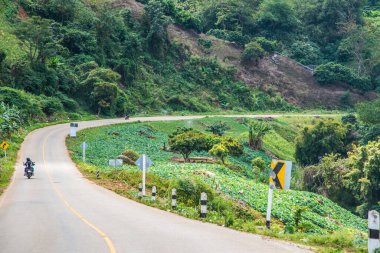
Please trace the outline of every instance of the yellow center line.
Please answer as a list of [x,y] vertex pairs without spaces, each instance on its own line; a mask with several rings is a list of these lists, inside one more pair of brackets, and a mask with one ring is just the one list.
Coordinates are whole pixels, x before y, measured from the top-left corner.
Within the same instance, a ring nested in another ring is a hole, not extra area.
[[45,138],[43,144],[42,153],[45,170],[47,173],[49,181],[57,195],[68,209],[68,210],[76,216],[84,223],[97,232],[104,240],[108,247],[109,253],[116,253],[116,250],[111,240],[104,232],[89,221],[75,209],[71,206],[64,196],[62,192],[54,185],[53,181],[48,169],[47,170],[45,155],[45,145],[48,138],[52,133],[49,133]]

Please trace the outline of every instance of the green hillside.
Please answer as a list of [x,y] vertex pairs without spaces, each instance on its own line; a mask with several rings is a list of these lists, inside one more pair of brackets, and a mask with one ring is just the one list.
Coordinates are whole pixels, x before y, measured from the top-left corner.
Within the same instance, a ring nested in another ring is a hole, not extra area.
[[[55,108],[41,108],[46,116],[85,111],[105,115],[120,115],[145,112],[168,113],[179,111],[205,112],[214,111],[260,111],[265,110],[292,111],[306,105],[347,108],[357,101],[375,97],[374,92],[378,86],[378,43],[375,38],[378,31],[376,5],[364,4],[358,0],[349,0],[347,4],[335,5],[334,1],[301,1],[294,0],[271,1],[194,1],[162,0],[142,1],[144,5],[139,5],[133,1],[17,1],[2,0],[0,4],[0,65],[0,86],[23,90],[34,95],[42,96],[41,100],[55,100]],[[278,52],[303,64],[317,66],[313,77],[294,62],[286,60],[280,64],[282,77],[278,76],[268,64],[274,52]],[[225,48],[226,56],[216,53],[219,47]],[[236,49],[222,41],[230,41],[236,44]],[[354,38],[366,39],[362,44]],[[255,70],[260,78],[256,80]],[[294,88],[288,90],[293,82]],[[171,24],[181,25],[174,28]],[[191,43],[191,49],[186,43]],[[314,96],[319,93],[320,98]]]

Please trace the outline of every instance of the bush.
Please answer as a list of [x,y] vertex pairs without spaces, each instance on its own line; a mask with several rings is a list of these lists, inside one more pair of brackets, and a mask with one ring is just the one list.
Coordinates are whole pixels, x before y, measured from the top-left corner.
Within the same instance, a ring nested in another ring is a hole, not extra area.
[[135,165],[135,161],[137,161],[140,156],[138,153],[133,150],[127,149],[122,153],[122,156],[124,157],[119,158],[123,160],[123,164],[124,163],[131,165]]
[[357,119],[355,115],[353,114],[350,114],[342,116],[341,120],[342,122],[342,123],[346,124],[350,124],[354,125],[357,124]]
[[33,118],[38,117],[43,115],[39,101],[38,97],[34,95],[22,91],[7,87],[0,87],[0,101],[4,102],[5,104],[17,107],[20,111],[24,121],[27,121]]
[[68,110],[69,111],[74,112],[78,110],[79,106],[77,102],[73,99],[69,98],[69,97],[62,93],[58,92],[56,96],[59,98],[64,108]]
[[240,32],[236,31],[231,31],[216,29],[212,29],[207,32],[207,35],[211,35],[223,40],[234,42],[241,46],[244,46],[249,40],[249,36],[244,35]]
[[344,83],[349,85],[355,88],[365,91],[371,90],[372,86],[370,81],[368,77],[364,77],[358,76],[354,73],[353,73],[351,69],[343,65],[333,62],[328,63],[320,65],[315,70],[314,75],[319,83],[323,85],[340,83]]
[[268,166],[265,162],[261,157],[257,157],[251,160],[252,167],[253,174],[256,175],[258,180],[261,182],[265,183],[268,182],[268,170],[269,172]]
[[177,181],[177,192],[178,200],[183,203],[190,206],[198,206],[200,202],[200,197],[202,192],[205,192],[207,194],[207,198],[209,202],[212,202],[214,198],[214,192],[210,186],[203,182],[199,180],[192,178],[182,178]]
[[337,153],[342,155],[346,155],[349,143],[348,143],[348,134],[349,132],[346,126],[334,120],[329,119],[327,120],[322,120],[318,121],[315,125],[305,127],[296,140],[296,152],[295,157],[298,162],[303,165],[309,165],[317,163],[324,155],[332,153]]
[[380,124],[380,116],[379,118],[380,112],[380,97],[375,100],[370,102],[357,104],[357,109],[356,107],[359,117],[359,118],[362,122],[373,125],[378,124]]
[[258,63],[258,60],[265,56],[265,51],[258,42],[253,41],[253,42],[248,43],[245,47],[245,49],[242,54],[241,57],[241,61],[246,64],[252,62]]
[[207,49],[210,49],[212,46],[212,41],[205,39],[200,38],[199,40],[198,38],[198,45],[200,45]]
[[48,116],[50,116],[58,112],[62,112],[63,110],[63,106],[61,102],[58,98],[54,97],[41,96],[41,100],[40,101],[43,112]]
[[291,45],[289,52],[289,56],[293,59],[294,59],[305,65],[317,65],[321,63],[323,58],[319,48],[317,44],[311,42],[297,41]]
[[257,42],[265,51],[269,53],[273,53],[276,50],[277,46],[277,41],[269,40],[264,37],[255,37],[253,41]]

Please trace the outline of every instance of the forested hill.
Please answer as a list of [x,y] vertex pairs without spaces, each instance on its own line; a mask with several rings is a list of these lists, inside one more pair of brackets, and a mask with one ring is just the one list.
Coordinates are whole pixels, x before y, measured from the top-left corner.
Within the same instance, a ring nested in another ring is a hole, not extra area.
[[157,0],[136,2],[132,0],[98,1],[82,0],[22,0],[18,1],[0,0],[0,100],[17,106],[30,116],[53,115],[65,110],[71,112],[83,109],[104,115],[122,115],[127,112],[215,111],[217,107],[222,110],[293,110],[299,107],[350,107],[357,101],[375,97],[374,93],[380,86],[379,29],[380,12],[377,8],[378,1],[349,0],[344,2],[337,0],[216,0],[209,1]]

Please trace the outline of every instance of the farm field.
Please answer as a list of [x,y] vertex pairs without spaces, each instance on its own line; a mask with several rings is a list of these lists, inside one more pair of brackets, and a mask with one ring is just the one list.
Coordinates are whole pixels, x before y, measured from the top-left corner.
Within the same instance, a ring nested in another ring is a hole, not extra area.
[[[247,128],[236,118],[210,118],[196,120],[123,124],[89,129],[78,132],[78,138],[67,140],[68,147],[74,160],[78,163],[79,167],[89,178],[94,179],[94,173],[99,169],[102,176],[98,183],[120,194],[162,209],[169,209],[170,192],[173,187],[183,190],[183,196],[179,190],[179,207],[175,212],[191,218],[198,218],[197,202],[196,198],[189,202],[187,198],[202,188],[216,196],[210,203],[209,221],[220,225],[227,226],[240,230],[268,235],[317,246],[326,243],[325,250],[347,249],[356,251],[365,247],[366,221],[348,211],[321,195],[297,190],[275,191],[272,212],[275,219],[272,231],[264,230],[268,185],[261,182],[256,174],[252,172],[251,160],[260,156],[268,165],[273,157],[283,159],[294,160],[295,139],[299,130],[314,121],[315,117],[282,117],[278,119],[266,119],[272,130],[265,136],[263,150],[255,151],[245,146],[244,155],[238,158],[228,157],[229,162],[238,166],[240,170],[231,169],[218,163],[179,163],[170,161],[173,156],[181,156],[164,150],[168,143],[168,135],[178,127],[189,127],[204,132],[208,125],[222,121],[230,127],[225,134],[236,138],[243,142],[247,137]],[[158,188],[159,203],[153,203],[147,198],[138,198],[137,186],[141,180],[141,173],[136,166],[126,165],[115,168],[108,166],[108,160],[116,158],[126,149],[135,151],[139,154],[147,154],[154,163],[147,175],[147,187],[148,191],[155,184]],[[84,140],[88,145],[86,152],[86,164],[81,162],[82,156],[80,145]],[[191,157],[209,157],[207,152],[194,152]],[[292,185],[296,185],[295,181],[300,176],[295,166]],[[341,237],[339,243],[334,235]],[[231,204],[231,207],[219,207]]]

